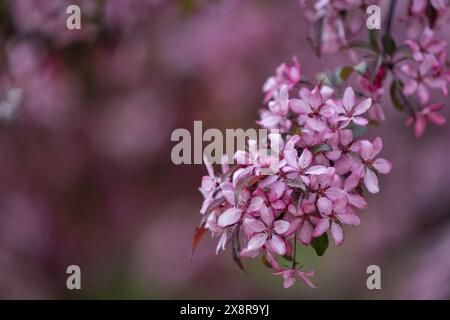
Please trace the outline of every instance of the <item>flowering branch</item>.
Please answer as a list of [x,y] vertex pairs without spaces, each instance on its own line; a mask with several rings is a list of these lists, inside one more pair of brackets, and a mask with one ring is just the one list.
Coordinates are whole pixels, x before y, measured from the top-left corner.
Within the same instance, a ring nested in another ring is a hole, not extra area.
[[[390,34],[395,12],[396,0],[391,1],[385,31],[380,40],[375,30],[370,30],[368,41],[351,41],[347,38],[356,35],[361,28],[361,17],[367,4],[379,1],[316,1],[305,12],[313,24],[315,38],[310,40],[321,54],[352,48],[371,52],[356,65],[339,67],[332,73],[318,75],[319,81],[315,83],[305,79],[299,60],[294,57],[292,64],[281,64],[263,86],[265,108],[260,111],[260,118],[256,123],[262,127],[279,131],[269,135],[269,144],[281,152],[268,154],[255,147],[257,142],[250,139],[248,151],[237,151],[233,159],[239,164],[230,168],[225,160],[222,164],[222,174],[216,174],[211,164],[205,159],[208,175],[203,177],[200,190],[205,198],[200,212],[203,216],[200,227],[209,230],[214,237],[218,237],[217,253],[231,243],[234,261],[242,268],[241,257],[262,257],[264,263],[274,274],[283,276],[285,288],[292,286],[297,279],[314,288],[310,278],[315,273],[298,270],[296,248],[297,244],[313,247],[318,255],[323,255],[328,246],[328,233],[338,247],[344,243],[344,225],[355,226],[360,224],[359,211],[368,207],[365,194],[379,192],[379,176],[391,172],[392,162],[378,156],[384,144],[379,136],[372,141],[363,138],[370,125],[385,121],[385,116],[381,100],[389,74],[392,79],[389,89],[392,104],[396,109],[410,113],[406,124],[414,124],[416,137],[424,133],[427,121],[441,126],[446,120],[437,112],[443,107],[442,103],[428,104],[430,99],[429,89],[440,89],[447,96],[447,83],[450,77],[446,61],[447,43],[436,38],[433,29],[438,27],[449,10],[450,5],[443,1],[414,0],[410,3],[407,16],[402,19],[409,25],[410,37],[400,47]],[[280,265],[279,259],[290,259],[294,254],[291,268]],[[243,233],[244,244],[240,250],[239,229]],[[269,176],[261,173],[267,168],[273,169]]]

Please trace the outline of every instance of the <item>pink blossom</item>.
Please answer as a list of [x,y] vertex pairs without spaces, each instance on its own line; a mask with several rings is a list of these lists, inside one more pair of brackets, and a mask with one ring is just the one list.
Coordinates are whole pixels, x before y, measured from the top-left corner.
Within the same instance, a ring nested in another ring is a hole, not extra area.
[[336,121],[342,121],[341,128],[346,128],[351,121],[358,125],[363,126],[368,125],[368,120],[359,116],[366,112],[370,108],[372,104],[372,99],[368,98],[364,100],[355,106],[355,93],[351,87],[347,87],[344,93],[342,104],[342,109],[338,103],[335,107],[341,112],[338,113],[345,114],[338,117]]
[[283,132],[287,132],[291,126],[291,121],[286,117],[288,113],[289,109],[289,94],[288,92],[289,88],[287,85],[283,85],[279,90],[274,92],[273,96],[273,100],[268,103],[268,109],[261,110],[260,115],[261,119],[256,123],[265,128],[271,129],[274,128],[279,128]]
[[298,84],[301,78],[301,68],[299,64],[298,60],[296,56],[292,57],[293,65],[288,65],[284,63],[277,67],[275,75],[268,78],[263,87],[263,91],[266,95],[263,102],[268,102],[271,98],[275,96],[280,89],[285,85],[287,86],[289,90]]
[[444,104],[440,103],[438,104],[434,104],[423,108],[420,112],[416,112],[414,116],[407,119],[406,124],[410,125],[414,123],[415,135],[417,138],[423,135],[426,129],[427,123],[429,122],[439,126],[443,125],[446,121],[445,117],[438,112],[440,110],[443,108]]
[[286,245],[284,239],[280,236],[289,229],[289,222],[285,220],[278,220],[274,221],[273,215],[268,211],[262,211],[260,218],[262,219],[248,218],[244,219],[244,225],[246,229],[253,234],[249,240],[245,249],[240,254],[244,256],[248,255],[251,256],[265,245],[268,250],[283,256],[286,252]]
[[403,92],[407,97],[415,93],[416,93],[421,103],[425,104],[429,101],[430,95],[427,86],[433,88],[440,88],[446,96],[447,94],[447,79],[442,76],[436,76],[436,71],[443,67],[441,64],[434,56],[426,55],[424,59],[417,68],[409,64],[404,64],[401,68],[402,72],[410,78],[406,81]]
[[311,243],[314,226],[313,221],[315,221],[315,217],[310,214],[316,211],[314,206],[312,209],[306,204],[308,203],[302,202],[302,204],[298,207],[291,203],[288,208],[289,213],[295,218],[291,222],[291,226],[292,232],[286,232],[286,234],[291,234],[299,230],[299,239],[302,244],[308,245]]
[[313,155],[309,150],[305,148],[302,153],[300,157],[298,157],[298,153],[296,149],[292,148],[284,151],[284,158],[288,164],[281,169],[286,175],[290,179],[294,179],[300,177],[304,183],[309,183],[308,175],[317,174],[322,174],[326,172],[327,168],[321,165],[311,166],[313,159]]
[[310,91],[304,87],[300,91],[300,99],[290,99],[290,108],[299,115],[297,121],[300,126],[308,125],[308,127],[316,131],[320,131],[325,130],[327,126],[325,120],[326,118],[331,116],[334,112],[334,109],[325,103],[333,94],[334,90],[326,86],[319,85]]
[[344,240],[344,232],[342,224],[355,225],[360,225],[360,220],[358,216],[352,213],[348,213],[346,200],[343,198],[338,200],[334,202],[326,198],[321,198],[317,201],[317,205],[322,218],[318,223],[313,232],[313,237],[318,237],[326,232],[331,229],[331,234],[334,241],[337,246],[341,245]]
[[360,141],[359,146],[359,153],[361,157],[362,164],[358,171],[363,173],[364,183],[368,191],[372,193],[379,193],[378,179],[376,173],[387,174],[391,171],[392,167],[391,162],[383,158],[374,159],[381,151],[383,146],[381,138],[377,137],[372,143],[366,140]]
[[297,280],[301,280],[305,282],[309,287],[314,288],[315,288],[314,284],[312,283],[308,277],[310,277],[314,276],[314,271],[304,272],[301,271],[294,268],[289,268],[291,269],[286,269],[282,271],[275,272],[272,274],[277,275],[282,275],[284,280],[284,288],[286,289],[294,285],[296,279]]
[[413,57],[415,61],[421,62],[425,59],[425,55],[430,54],[439,55],[442,51],[446,49],[447,45],[446,41],[441,41],[437,40],[433,31],[428,27],[426,27],[423,32],[418,42],[409,39],[404,42],[410,47],[413,52]]

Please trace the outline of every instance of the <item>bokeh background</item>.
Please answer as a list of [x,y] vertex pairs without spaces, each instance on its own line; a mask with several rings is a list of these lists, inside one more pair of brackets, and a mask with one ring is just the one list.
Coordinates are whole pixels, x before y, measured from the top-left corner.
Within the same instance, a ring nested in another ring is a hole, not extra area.
[[[315,290],[301,285],[288,290],[283,289],[281,278],[270,275],[257,260],[244,260],[249,276],[244,275],[232,262],[229,252],[214,256],[215,241],[206,236],[200,244],[192,261],[188,260],[192,235],[200,217],[201,196],[197,189],[206,170],[200,165],[174,165],[171,161],[171,132],[178,127],[193,130],[193,120],[202,120],[204,128],[256,128],[257,111],[262,105],[261,86],[278,64],[298,55],[306,75],[349,62],[347,55],[335,54],[319,59],[310,50],[305,39],[309,28],[297,0],[218,0],[214,1],[176,0],[0,0],[0,101],[6,99],[13,88],[22,90],[21,102],[0,105],[0,298],[45,298],[232,299],[259,298],[278,299],[339,298],[348,299],[450,298],[450,147],[450,125],[429,129],[423,138],[415,139],[411,129],[404,126],[404,117],[385,102],[386,124],[371,130],[370,136],[382,135],[385,145],[383,156],[394,162],[392,174],[381,177],[381,193],[369,197],[369,209],[362,212],[362,226],[346,229],[345,245],[338,248],[331,244],[325,256],[318,259],[310,248],[301,248],[301,261],[305,269],[316,269]],[[76,3],[82,8],[82,31],[68,31],[65,26],[67,5]],[[66,267],[72,264],[80,265],[82,272],[82,290],[69,291],[66,287]],[[366,287],[366,267],[372,264],[380,265],[382,272],[382,290],[369,291]],[[396,39],[404,40],[404,25],[396,19],[394,27]],[[448,106],[443,114],[450,115]]]

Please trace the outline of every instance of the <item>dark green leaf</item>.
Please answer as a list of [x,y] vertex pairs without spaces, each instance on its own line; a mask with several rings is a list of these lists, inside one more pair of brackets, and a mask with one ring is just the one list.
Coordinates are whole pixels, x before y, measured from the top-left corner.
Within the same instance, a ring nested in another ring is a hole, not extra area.
[[359,126],[355,124],[353,122],[349,124],[347,128],[351,130],[353,135],[354,140],[355,139],[363,135],[367,132],[367,127],[365,126]]
[[323,143],[325,144],[318,144],[312,147],[310,151],[315,155],[321,152],[325,152],[333,150],[332,149],[330,145]]
[[395,52],[397,48],[397,46],[394,39],[390,36],[386,34],[382,36],[383,51],[389,55],[393,55]]
[[314,237],[311,243],[311,244],[315,251],[318,256],[322,256],[328,248],[329,242],[328,238],[327,233],[324,233],[322,236],[315,238]]
[[369,42],[372,49],[376,52],[380,52],[380,49],[378,43],[378,35],[376,30],[374,29],[370,29],[368,30],[369,36]]
[[349,77],[353,71],[353,68],[349,66],[345,66],[339,69],[339,75],[342,80],[347,81]]
[[393,105],[397,110],[402,112],[405,108],[399,98],[399,94],[403,94],[398,90],[398,84],[396,80],[393,80],[390,87],[390,97]]
[[351,42],[347,45],[347,48],[357,48],[369,50],[375,52],[377,52],[372,46],[370,42],[360,40],[356,40]]

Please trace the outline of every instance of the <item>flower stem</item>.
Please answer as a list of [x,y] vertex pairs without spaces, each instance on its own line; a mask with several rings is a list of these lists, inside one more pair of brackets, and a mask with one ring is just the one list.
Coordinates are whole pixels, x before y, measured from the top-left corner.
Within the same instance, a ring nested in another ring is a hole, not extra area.
[[386,30],[385,34],[388,35],[390,35],[392,26],[393,19],[395,11],[397,0],[391,0],[390,2],[388,16],[386,26]]
[[292,268],[295,269],[297,263],[296,259],[296,255],[297,239],[297,232],[295,232],[294,239],[294,252],[293,263]]

